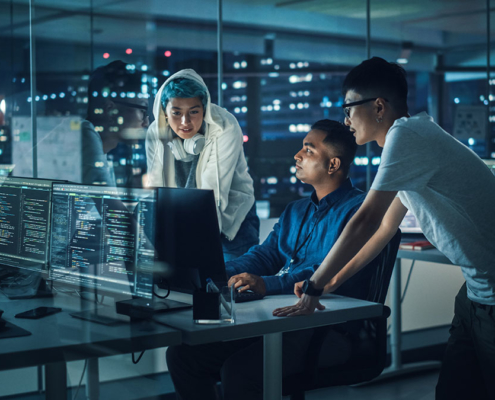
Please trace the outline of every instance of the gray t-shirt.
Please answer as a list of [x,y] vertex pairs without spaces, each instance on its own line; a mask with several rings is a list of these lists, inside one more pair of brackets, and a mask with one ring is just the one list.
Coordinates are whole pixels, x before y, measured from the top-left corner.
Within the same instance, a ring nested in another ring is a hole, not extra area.
[[471,300],[484,304],[495,305],[495,177],[476,154],[442,129],[425,112],[409,118],[402,118],[396,121],[387,134],[379,169],[371,189],[383,191],[398,191],[401,202],[415,215],[427,239],[432,243],[455,264],[460,266],[467,282],[468,296]]

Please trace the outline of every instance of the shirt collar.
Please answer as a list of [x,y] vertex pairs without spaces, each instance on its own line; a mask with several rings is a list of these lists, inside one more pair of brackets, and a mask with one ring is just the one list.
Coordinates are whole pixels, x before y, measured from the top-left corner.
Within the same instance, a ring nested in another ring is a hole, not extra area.
[[316,191],[313,191],[311,198],[312,203],[318,208],[323,207],[332,206],[345,196],[349,192],[354,188],[350,179],[351,178],[347,178],[339,187],[339,188],[330,193],[324,197],[319,201],[316,195]]

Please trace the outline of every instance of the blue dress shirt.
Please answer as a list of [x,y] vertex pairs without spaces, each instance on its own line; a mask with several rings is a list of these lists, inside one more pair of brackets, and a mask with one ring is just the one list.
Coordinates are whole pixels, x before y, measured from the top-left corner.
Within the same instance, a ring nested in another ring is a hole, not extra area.
[[[228,277],[245,272],[260,276],[264,279],[267,295],[282,294],[292,294],[294,290],[294,283],[310,278],[333,246],[347,223],[359,208],[364,200],[365,194],[354,187],[348,178],[339,188],[318,201],[315,192],[308,198],[292,202],[288,205],[270,234],[263,244],[252,247],[246,254],[226,264]],[[373,268],[369,265],[342,285],[335,293],[364,299],[368,293],[363,293],[369,285],[367,281]]]

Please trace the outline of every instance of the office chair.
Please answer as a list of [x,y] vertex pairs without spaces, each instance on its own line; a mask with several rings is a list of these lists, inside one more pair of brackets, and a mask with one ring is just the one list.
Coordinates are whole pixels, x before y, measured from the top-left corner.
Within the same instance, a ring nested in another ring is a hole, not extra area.
[[[353,385],[371,380],[379,376],[385,367],[387,352],[387,319],[390,315],[390,307],[384,306],[382,315],[376,318],[364,320],[362,329],[359,335],[359,340],[353,342],[353,349],[351,357],[346,363],[329,367],[319,367],[318,362],[321,349],[329,330],[336,326],[328,326],[316,328],[307,353],[304,372],[283,378],[283,396],[290,396],[291,400],[305,400],[305,391],[334,386]],[[401,233],[399,229],[394,237],[382,251],[379,256],[378,266],[370,282],[368,295],[366,300],[383,304],[387,293],[401,238]],[[340,328],[345,329],[344,323]]]

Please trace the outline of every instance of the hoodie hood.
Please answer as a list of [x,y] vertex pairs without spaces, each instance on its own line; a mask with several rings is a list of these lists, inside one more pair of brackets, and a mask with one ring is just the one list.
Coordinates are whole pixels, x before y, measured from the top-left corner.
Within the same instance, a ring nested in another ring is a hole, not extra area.
[[192,69],[184,69],[174,74],[168,78],[160,88],[155,97],[153,108],[154,119],[157,121],[160,139],[171,139],[172,135],[171,129],[167,129],[169,125],[165,117],[165,113],[162,108],[161,101],[162,94],[165,87],[169,82],[179,78],[184,78],[192,80],[200,84],[204,88],[207,95],[207,102],[204,118],[204,120],[209,126],[214,125],[221,129],[220,125],[212,116],[212,105],[209,91],[203,79]]

